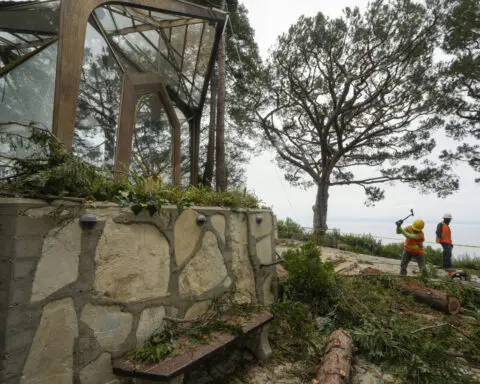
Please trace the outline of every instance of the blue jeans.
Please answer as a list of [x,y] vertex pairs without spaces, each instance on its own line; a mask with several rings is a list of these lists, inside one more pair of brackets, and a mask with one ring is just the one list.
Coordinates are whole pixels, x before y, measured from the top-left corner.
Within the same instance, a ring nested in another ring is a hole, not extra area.
[[452,254],[452,250],[453,246],[450,244],[448,244],[442,243],[443,253],[443,268],[452,268],[452,262],[451,264]]

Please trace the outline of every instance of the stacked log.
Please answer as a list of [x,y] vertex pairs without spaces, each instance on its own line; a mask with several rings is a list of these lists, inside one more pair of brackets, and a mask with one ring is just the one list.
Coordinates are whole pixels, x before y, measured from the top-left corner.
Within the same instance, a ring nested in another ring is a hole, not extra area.
[[422,303],[447,314],[456,315],[460,310],[460,303],[459,299],[456,295],[448,294],[438,290],[426,288],[415,282],[403,280],[400,280],[394,285],[401,293],[412,295],[417,302]]
[[353,341],[350,335],[342,329],[338,329],[331,334],[328,339],[321,367],[317,376],[316,382],[320,384],[344,384],[349,382],[353,345]]

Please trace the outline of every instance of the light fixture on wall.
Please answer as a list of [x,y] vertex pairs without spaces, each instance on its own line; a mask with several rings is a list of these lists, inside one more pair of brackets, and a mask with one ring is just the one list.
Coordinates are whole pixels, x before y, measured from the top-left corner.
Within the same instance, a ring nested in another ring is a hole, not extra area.
[[91,229],[96,225],[97,221],[96,215],[94,214],[85,214],[80,217],[80,226],[84,229]]
[[263,217],[259,215],[257,217],[256,215],[256,220],[257,224],[261,224],[263,221]]
[[206,217],[204,215],[200,215],[198,216],[197,217],[197,224],[203,226],[206,222]]

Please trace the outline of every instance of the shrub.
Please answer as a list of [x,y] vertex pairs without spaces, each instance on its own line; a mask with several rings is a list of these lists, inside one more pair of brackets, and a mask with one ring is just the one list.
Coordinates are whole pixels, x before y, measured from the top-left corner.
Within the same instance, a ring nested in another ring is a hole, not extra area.
[[303,230],[299,223],[294,222],[291,218],[288,217],[284,220],[278,220],[277,225],[278,234],[279,238],[291,238],[293,237],[298,239],[299,237],[303,239]]
[[323,263],[320,258],[321,254],[319,249],[315,243],[310,242],[305,244],[298,249],[288,250],[283,256],[285,261],[284,266],[288,273],[288,278],[285,284],[285,294],[291,300],[295,300],[307,303],[316,311],[322,311],[328,303],[329,290],[334,284],[333,274],[334,268],[332,263]]

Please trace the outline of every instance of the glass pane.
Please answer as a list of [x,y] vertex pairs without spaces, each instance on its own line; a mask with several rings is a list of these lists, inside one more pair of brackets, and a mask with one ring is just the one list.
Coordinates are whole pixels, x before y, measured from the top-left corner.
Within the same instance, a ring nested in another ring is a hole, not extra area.
[[[19,124],[32,124],[50,130],[52,124],[57,52],[57,43],[54,43],[0,78],[0,123],[12,122],[12,124],[2,127],[2,132],[9,132],[24,137],[30,137],[31,130]],[[13,148],[5,143],[0,143],[0,153],[10,156],[23,157],[31,154],[23,148]],[[2,172],[6,172],[4,167]]]
[[102,26],[107,33],[108,34],[116,31],[116,28],[112,18],[111,13],[108,9],[102,7],[95,9],[95,14],[100,22]]
[[160,177],[167,182],[171,182],[171,175],[172,169],[171,164],[172,130],[167,116],[158,96],[151,94],[140,99],[137,105],[137,112],[134,138],[132,143],[131,166],[132,171],[144,175],[150,176],[155,175]]
[[112,10],[111,15],[113,16],[117,30],[123,29],[126,28],[133,27],[133,23],[132,18],[124,16]]
[[77,114],[77,118],[73,148],[74,153],[90,163],[101,168],[111,168],[114,164],[122,85],[122,73],[102,36],[89,24],[87,29]]
[[8,29],[13,31],[24,32],[26,33],[31,32],[54,34],[58,33],[59,19],[60,0],[59,0],[45,2],[21,5],[6,9],[2,9],[0,13],[0,29]]
[[190,126],[188,122],[180,111],[176,109],[177,116],[181,123],[181,185],[188,185],[190,182],[191,167],[190,148]]

